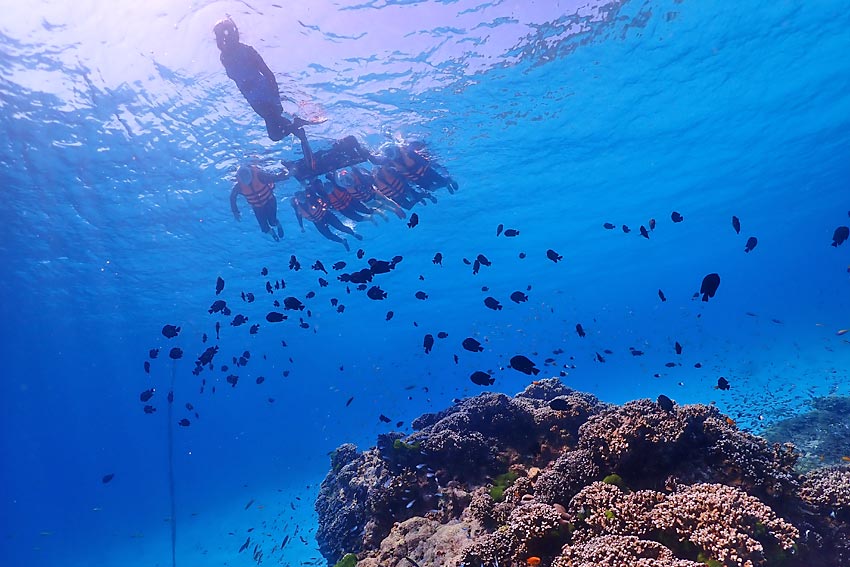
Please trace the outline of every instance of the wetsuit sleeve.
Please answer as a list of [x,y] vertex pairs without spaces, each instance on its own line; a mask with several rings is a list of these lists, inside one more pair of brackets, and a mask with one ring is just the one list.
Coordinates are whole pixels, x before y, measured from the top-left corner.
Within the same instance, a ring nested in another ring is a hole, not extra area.
[[238,184],[233,186],[230,196],[230,201],[231,209],[234,215],[238,218],[240,214],[237,204],[237,197],[239,194],[239,188]]

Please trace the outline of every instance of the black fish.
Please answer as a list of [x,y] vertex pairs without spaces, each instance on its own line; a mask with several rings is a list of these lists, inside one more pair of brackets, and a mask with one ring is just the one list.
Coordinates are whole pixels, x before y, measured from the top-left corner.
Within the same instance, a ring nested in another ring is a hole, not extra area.
[[260,326],[259,324],[253,324],[249,329],[249,334],[251,334],[253,335],[258,333]]
[[579,324],[576,324],[575,328],[577,333],[580,338],[584,338],[586,336],[586,332],[584,331],[583,327],[580,322]]
[[217,300],[213,302],[208,311],[210,314],[214,313],[219,312],[226,308],[226,302],[223,300]]
[[173,360],[177,360],[183,357],[183,350],[178,347],[173,347],[169,352],[169,357]]
[[656,226],[656,220],[653,218],[651,218],[648,223],[649,229],[650,231],[654,231],[654,230]]
[[603,225],[604,228],[610,230],[615,228],[615,225],[611,223],[607,222],[606,221]]
[[664,293],[660,288],[658,291],[658,295],[660,299],[662,302],[666,302],[666,297]]
[[356,253],[356,257],[359,259],[362,259],[365,254],[365,251],[361,248],[362,249],[358,249]]
[[284,310],[304,310],[304,306],[302,302],[298,299],[294,297],[290,296],[284,299]]
[[250,543],[250,537],[248,537],[245,542],[239,549],[239,553],[240,553],[249,547]]
[[464,264],[469,265],[471,265],[471,263],[467,258],[463,258],[462,260]]
[[237,375],[228,375],[226,378],[226,382],[235,388],[238,382],[239,378]]
[[239,314],[237,314],[233,319],[230,324],[237,327],[242,325],[248,321],[248,318],[243,315]]
[[251,303],[255,301],[255,297],[253,293],[249,292],[245,294],[245,298],[248,303]]
[[840,226],[836,228],[833,234],[833,241],[832,246],[836,247],[840,245],[846,241],[850,235],[850,229],[846,226]]
[[676,366],[676,363],[674,362],[667,362],[666,364],[665,362],[665,367],[672,368]]
[[373,275],[383,274],[388,272],[394,269],[395,263],[391,261],[378,260],[373,258],[368,259],[369,269]]
[[478,254],[477,256],[477,260],[479,261],[481,265],[485,266],[490,267],[492,264],[486,256],[482,254]]
[[407,225],[409,228],[413,228],[418,225],[419,221],[419,218],[417,213],[413,213],[410,215],[410,219]]
[[215,326],[216,336],[217,339],[220,339],[220,329],[221,327],[220,322],[216,322]]
[[674,407],[674,403],[670,398],[663,394],[660,394],[657,399],[657,403],[661,409],[669,413],[673,411]]
[[622,225],[622,229],[624,233],[628,233],[632,231],[631,230],[626,224]]
[[480,261],[477,258],[473,263],[472,274],[474,275],[478,274],[481,265]]
[[640,356],[644,355],[644,352],[633,347],[629,347],[629,350],[632,356]]
[[428,294],[422,291],[418,291],[415,293],[415,297],[420,300],[424,300],[428,299]]
[[353,401],[354,400],[354,396],[352,396],[346,401],[345,405],[346,407],[350,406],[350,405]]
[[682,353],[683,348],[681,344],[677,341],[676,341],[674,346],[676,354],[679,355]]
[[444,339],[448,337],[448,333],[443,331],[441,331],[437,333],[437,338],[442,339]]
[[297,271],[301,269],[301,266],[295,255],[291,255],[289,262],[289,269],[292,270]]
[[519,303],[528,301],[528,296],[520,291],[515,291],[510,295],[510,299],[516,303]]
[[323,288],[328,286],[329,284],[329,282],[323,278],[319,276],[318,281],[319,286]]
[[[268,280],[265,285],[265,290],[266,288],[267,293],[272,294],[274,293],[273,288],[270,282]],[[276,282],[276,286],[277,288],[277,284]]]
[[535,363],[523,355],[515,355],[510,360],[509,366],[514,369],[528,375],[536,375],[540,372],[538,368],[536,368]]
[[741,226],[740,221],[738,217],[733,215],[732,218],[732,224],[734,231],[735,229],[736,234],[740,233]]
[[505,230],[503,234],[507,237],[515,237],[519,235],[521,231],[514,229],[510,229],[510,228]]
[[383,414],[380,414],[379,416],[379,420],[384,423],[390,423],[391,421],[392,420]]
[[178,422],[178,426],[179,425],[183,427],[187,427],[190,426],[190,422],[188,419],[184,418]]
[[145,405],[143,408],[144,413],[147,414],[151,414],[156,412],[156,408],[150,405]]
[[470,337],[463,340],[462,344],[463,348],[471,352],[481,352],[485,349],[481,346],[480,342],[475,339]]
[[434,337],[430,334],[426,334],[424,338],[423,346],[426,354],[430,353],[432,348],[434,344]]
[[716,384],[715,389],[724,390],[729,390],[731,386],[727,379],[721,376],[722,377],[719,377],[717,381],[717,386]]
[[754,249],[757,245],[758,241],[756,237],[749,237],[746,243],[744,251],[748,253]]
[[387,321],[391,320],[393,318],[394,314],[394,312],[393,311],[389,311],[386,313],[385,320]]
[[306,299],[310,299],[314,298],[316,294],[315,292],[311,290],[305,296]]
[[645,238],[648,239],[649,239],[649,235],[647,230],[642,224],[639,228],[640,235]]
[[564,258],[552,249],[548,249],[546,253],[548,259],[549,259],[556,263]]
[[342,261],[337,261],[332,265],[332,269],[336,270],[340,270],[346,267],[346,262]]
[[679,213],[675,211],[671,213],[671,219],[674,223],[678,223],[684,221],[684,217]]
[[497,237],[501,235],[503,231],[504,227],[504,225],[502,224],[497,225],[496,234]]
[[214,357],[219,351],[219,346],[213,346],[207,348],[199,357],[196,362],[196,365],[200,366],[204,366],[211,363]]
[[441,253],[437,252],[432,260],[433,264],[442,266],[442,261],[443,257]]
[[566,411],[570,408],[570,404],[566,400],[562,398],[555,398],[550,400],[548,404],[550,408],[556,411]]
[[712,273],[705,276],[701,285],[700,292],[702,294],[702,301],[707,302],[709,298],[713,298],[720,284],[720,276],[716,273]]
[[[345,305],[341,304],[337,306],[336,311],[339,313],[343,313],[345,309]],[[308,313],[309,315],[309,310]]]
[[218,295],[222,292],[225,286],[225,281],[219,276],[218,276],[216,281],[215,294]]
[[493,310],[502,310],[502,305],[494,297],[489,296],[484,299],[484,305]]
[[101,478],[103,484],[109,483],[114,477],[114,473],[110,473],[105,475]]
[[377,286],[372,286],[367,292],[368,297],[373,300],[382,300],[387,297],[387,293]]
[[476,371],[471,374],[470,379],[473,383],[477,385],[484,386],[492,385],[495,381],[488,372],[480,371]]
[[150,370],[151,366],[149,361],[144,361],[143,366],[144,370],[148,375],[150,372]]
[[152,359],[156,359],[158,356],[159,352],[159,348],[149,349],[149,357]]
[[321,271],[327,274],[328,273],[324,266],[320,260],[316,260],[314,264],[311,267],[312,269],[317,271]]
[[601,363],[605,363],[605,359],[600,353],[596,352],[595,353],[595,357],[597,361]]
[[182,328],[174,325],[166,324],[168,325],[164,325],[161,331],[162,335],[169,339],[177,336]]

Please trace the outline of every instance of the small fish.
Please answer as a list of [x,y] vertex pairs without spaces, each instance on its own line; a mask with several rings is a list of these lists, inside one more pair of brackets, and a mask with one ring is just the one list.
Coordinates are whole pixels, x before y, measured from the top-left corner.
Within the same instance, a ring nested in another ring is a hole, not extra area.
[[653,218],[651,218],[648,222],[649,230],[653,232],[656,226],[656,220]]
[[260,326],[259,324],[253,324],[249,329],[249,334],[254,335],[258,333]]
[[159,348],[149,349],[149,357],[152,359],[156,359],[158,356],[159,352]]
[[526,257],[526,253],[524,252],[520,252],[518,255],[519,259],[525,259]]
[[149,361],[144,361],[143,366],[144,370],[147,374],[151,374],[150,373],[151,366]]
[[681,344],[677,341],[676,341],[674,346],[676,354],[679,355],[682,353],[683,348]]
[[539,566],[541,562],[541,558],[537,556],[531,556],[526,559],[526,564],[530,567],[537,567]]
[[387,297],[387,293],[377,286],[372,286],[367,292],[368,297],[373,300],[382,300]]
[[186,418],[184,418],[178,421],[178,425],[183,426],[181,427],[186,427],[190,426],[191,422]]
[[248,537],[245,542],[239,549],[238,553],[240,553],[242,552],[249,547],[250,543],[250,537]]
[[301,268],[300,262],[297,259],[295,255],[291,255],[289,262],[289,269],[295,271],[299,271]]
[[605,359],[600,353],[596,352],[595,353],[595,358],[598,362],[603,363],[605,363]]
[[442,254],[438,251],[434,256],[432,260],[433,264],[442,266],[442,262],[443,258]]
[[482,371],[474,371],[470,376],[470,380],[475,384],[481,386],[488,386],[493,384],[495,380],[489,373]]
[[462,341],[463,348],[471,352],[481,352],[485,349],[481,346],[480,342],[473,338],[469,337]]
[[352,396],[346,401],[345,406],[345,407],[349,407],[353,401],[354,400],[354,396]]
[[233,319],[230,324],[237,327],[242,325],[246,323],[248,320],[248,318],[240,314],[237,314]]
[[707,302],[709,298],[713,298],[720,284],[720,276],[716,273],[712,273],[705,276],[701,285],[700,292],[702,295],[702,301]]
[[415,297],[420,300],[427,300],[429,296],[428,295],[428,294],[422,291],[418,291],[415,293]]
[[284,299],[284,310],[302,310],[303,312],[305,306],[303,304],[300,300],[292,296],[289,296]]
[[[273,288],[270,282],[268,280],[265,285],[265,288],[268,294],[273,294],[274,292]],[[277,283],[276,286],[277,288]]]
[[365,251],[361,248],[362,249],[358,249],[356,253],[356,257],[359,259],[361,259],[364,257],[365,253]]
[[147,414],[152,414],[156,412],[156,408],[150,405],[145,405],[143,408],[144,413]]
[[626,224],[622,225],[622,231],[627,234],[631,232],[631,230]]
[[577,324],[576,324],[575,328],[577,333],[580,338],[584,338],[586,335],[586,333],[581,323]]
[[736,234],[740,234],[741,225],[738,217],[733,215],[731,220],[734,231],[735,230]]
[[684,217],[679,213],[675,211],[674,210],[671,214],[671,220],[675,223],[679,223],[683,221]]
[[408,228],[413,228],[417,226],[419,222],[419,218],[417,213],[412,213],[409,218],[409,220],[407,224]]
[[670,398],[663,394],[660,394],[657,399],[657,404],[665,411],[669,413],[673,411],[674,407],[674,403]]
[[252,499],[245,505],[244,509],[247,510],[254,504],[255,500],[253,499]]
[[748,253],[754,249],[757,245],[759,240],[755,237],[749,237],[746,243],[744,251]]
[[393,317],[394,316],[394,312],[390,310],[390,311],[387,312],[385,318],[386,321],[390,321]]
[[555,263],[556,263],[564,258],[555,251],[551,249],[548,249],[546,253],[548,259],[549,259]]
[[263,376],[259,376],[255,379],[255,383],[258,385],[264,383],[265,379]]
[[658,291],[658,295],[659,297],[662,302],[666,302],[667,300],[667,299],[664,293],[660,288]]
[[225,286],[225,281],[219,276],[218,275],[216,282],[215,290],[215,294],[218,295],[222,292]]
[[528,302],[528,296],[520,291],[514,291],[510,296],[511,300],[518,304],[524,302]]
[[181,331],[181,327],[169,324],[163,326],[161,331],[162,335],[169,339],[178,336],[179,332]]
[[169,357],[173,360],[178,360],[182,358],[183,354],[183,350],[178,347],[173,347],[169,352]]
[[833,234],[833,239],[832,246],[836,247],[847,241],[848,237],[850,237],[850,228],[846,226],[840,226],[836,228]]
[[442,339],[444,339],[448,337],[449,336],[447,332],[441,331],[437,333],[437,338]]
[[484,266],[489,267],[493,264],[491,262],[485,255],[481,254],[478,254],[476,260],[481,263],[480,264]]
[[104,475],[101,480],[103,484],[106,484],[110,482],[114,478],[115,474],[114,473],[110,473],[105,475]]
[[717,386],[716,384],[715,389],[724,390],[729,390],[731,386],[730,385],[730,384],[726,378],[721,376],[722,377],[719,377],[717,381]]
[[341,270],[345,268],[346,266],[346,262],[342,261],[337,261],[332,265],[332,269],[337,270]]
[[215,300],[212,304],[208,310],[208,313],[213,314],[224,310],[227,306],[225,300]]
[[426,334],[424,337],[423,345],[426,354],[430,353],[434,344],[434,337],[430,334]]
[[505,230],[504,231],[504,236],[509,237],[514,237],[519,236],[520,232],[521,231],[514,229],[510,228]]
[[476,259],[473,264],[472,273],[474,275],[478,274],[480,269],[481,264],[479,260],[477,259]]
[[570,409],[570,404],[563,398],[555,398],[550,400],[548,404],[551,409],[557,411],[566,411]]
[[609,222],[605,222],[602,227],[608,230],[611,230],[617,227],[613,224]]
[[649,240],[649,234],[645,226],[641,225],[639,228],[640,235],[645,238]]
[[850,331],[850,330],[846,329],[839,329],[836,333],[837,336],[842,336]]
[[315,297],[316,295],[316,293],[312,290],[308,292],[307,293],[305,296],[306,299],[311,299]]
[[237,375],[231,375],[233,374],[226,376],[226,382],[231,385],[232,389],[233,387],[234,389],[238,382],[239,378]]
[[665,367],[672,368],[676,366],[677,364],[674,362],[667,362],[666,364],[665,362]]
[[629,347],[629,350],[632,356],[640,356],[644,355],[644,352],[633,347]]
[[538,368],[536,368],[535,363],[523,355],[515,355],[510,360],[509,367],[528,375],[536,375],[540,372]]
[[484,299],[484,305],[493,310],[502,310],[503,307],[498,300],[490,296],[489,296]]
[[497,237],[501,235],[503,231],[504,227],[504,225],[500,223],[497,227],[496,231],[496,235]]
[[263,267],[261,270],[261,275],[265,277],[266,276],[267,276],[269,272],[267,267]]
[[391,421],[392,420],[383,414],[380,414],[379,416],[379,420],[384,423],[390,423]]

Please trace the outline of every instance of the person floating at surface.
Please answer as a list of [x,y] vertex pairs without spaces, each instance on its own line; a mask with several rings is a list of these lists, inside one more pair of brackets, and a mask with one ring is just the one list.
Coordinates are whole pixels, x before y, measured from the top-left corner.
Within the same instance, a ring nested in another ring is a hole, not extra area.
[[308,182],[310,189],[320,196],[329,206],[332,210],[356,222],[370,219],[373,223],[377,224],[373,216],[373,210],[354,198],[353,195],[344,189],[336,186],[331,182],[323,184],[319,179],[315,178]]
[[437,171],[438,165],[423,155],[424,144],[415,142],[401,145],[390,144],[384,147],[382,156],[372,156],[371,161],[376,164],[389,165],[395,169],[406,179],[427,191],[433,191],[440,187],[446,187],[452,195],[458,188],[457,183],[450,177],[445,176]]
[[352,229],[345,225],[330,211],[326,202],[308,186],[305,191],[297,191],[290,201],[295,212],[297,220],[302,232],[305,232],[303,222],[304,218],[313,222],[319,232],[326,238],[335,242],[342,243],[346,250],[350,250],[348,241],[330,231],[329,225],[344,233],[352,235],[357,239],[362,240],[362,235],[356,234]]
[[243,165],[238,168],[236,177],[237,181],[230,194],[230,203],[233,214],[237,221],[241,221],[241,214],[237,205],[237,198],[239,194],[244,196],[252,207],[258,222],[263,233],[270,234],[276,242],[284,235],[283,229],[277,217],[277,201],[274,194],[274,182],[288,178],[289,174],[286,170],[278,174],[271,174],[253,165]]
[[343,168],[326,176],[333,187],[347,191],[356,200],[380,215],[387,221],[385,213],[388,209],[393,211],[400,219],[406,218],[406,213],[399,205],[379,192],[375,190],[373,185],[374,181],[370,173],[357,165],[350,168]]
[[436,198],[432,195],[420,192],[410,186],[397,170],[389,165],[382,165],[373,169],[374,188],[383,196],[397,203],[403,208],[409,210],[418,202],[425,204],[424,200],[426,197],[436,203]]
[[266,63],[254,48],[239,41],[239,32],[234,22],[229,17],[216,23],[213,29],[217,45],[221,52],[220,60],[226,70],[227,76],[233,80],[257,114],[265,120],[268,135],[271,140],[278,141],[290,134],[295,135],[300,141],[306,164],[313,164],[313,154],[306,136],[303,126],[312,123],[295,116],[293,122],[281,115],[283,111],[276,79]]

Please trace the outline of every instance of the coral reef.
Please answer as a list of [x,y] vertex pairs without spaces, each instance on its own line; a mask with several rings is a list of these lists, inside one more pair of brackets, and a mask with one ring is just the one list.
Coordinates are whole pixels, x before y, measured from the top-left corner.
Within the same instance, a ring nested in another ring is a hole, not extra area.
[[320,550],[331,565],[348,553],[356,553],[359,567],[494,567],[517,565],[549,567],[603,566],[686,567],[705,565],[732,567],[801,567],[811,565],[850,566],[850,469],[823,469],[801,476],[794,470],[798,452],[789,444],[772,444],[740,430],[714,407],[701,405],[663,407],[646,399],[615,406],[601,403],[594,397],[571,390],[554,378],[536,381],[515,397],[488,393],[464,400],[440,413],[423,415],[413,422],[418,431],[408,436],[396,433],[379,436],[376,446],[361,453],[347,444],[336,450],[317,502]]
[[768,441],[775,442],[791,441],[802,454],[796,466],[799,472],[804,472],[826,465],[841,464],[850,450],[850,427],[845,419],[850,413],[850,397],[829,396],[813,398],[809,401],[810,411],[781,420],[766,428],[763,434]]

